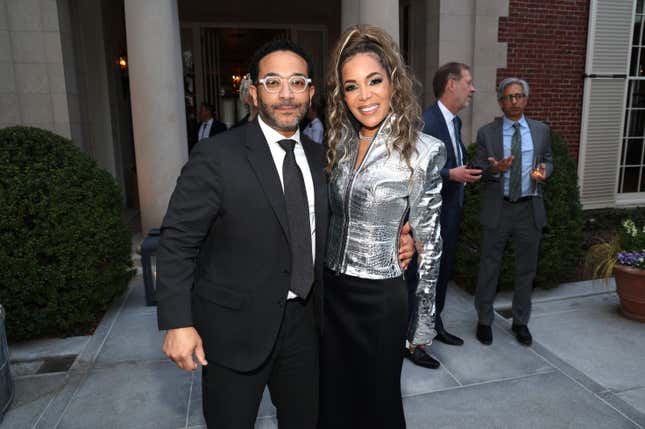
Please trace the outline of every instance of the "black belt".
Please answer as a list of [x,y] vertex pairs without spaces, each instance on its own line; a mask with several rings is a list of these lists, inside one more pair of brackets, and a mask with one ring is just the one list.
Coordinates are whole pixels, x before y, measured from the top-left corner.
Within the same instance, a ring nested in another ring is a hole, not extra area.
[[530,201],[531,200],[533,199],[533,196],[527,196],[521,197],[515,201],[510,200],[510,198],[506,196],[503,197],[504,201],[508,202],[512,204]]

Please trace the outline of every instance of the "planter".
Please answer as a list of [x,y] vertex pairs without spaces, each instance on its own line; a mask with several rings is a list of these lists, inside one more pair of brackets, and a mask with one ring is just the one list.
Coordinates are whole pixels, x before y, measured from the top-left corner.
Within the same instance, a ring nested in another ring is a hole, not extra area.
[[645,323],[645,270],[616,264],[614,268],[614,272],[616,284],[617,293],[620,299],[621,312],[628,318],[640,321]]

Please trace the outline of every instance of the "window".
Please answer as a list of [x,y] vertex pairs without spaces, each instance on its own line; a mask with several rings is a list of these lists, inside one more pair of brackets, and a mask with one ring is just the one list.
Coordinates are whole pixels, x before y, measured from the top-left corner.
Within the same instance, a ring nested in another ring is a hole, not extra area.
[[626,103],[618,185],[618,193],[624,194],[628,193],[645,192],[645,36],[644,32],[645,22],[644,0],[638,0],[633,22],[633,30],[630,65],[628,75],[628,89]]

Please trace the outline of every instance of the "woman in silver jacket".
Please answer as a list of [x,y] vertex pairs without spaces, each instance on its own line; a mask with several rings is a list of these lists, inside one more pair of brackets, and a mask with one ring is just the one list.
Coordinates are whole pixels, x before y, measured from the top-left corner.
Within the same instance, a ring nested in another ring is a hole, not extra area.
[[[330,175],[330,200],[331,212],[325,276],[324,331],[321,346],[321,428],[405,428],[401,396],[400,379],[403,358],[402,351],[407,339],[410,347],[429,344],[434,337],[434,290],[438,275],[441,246],[439,219],[441,203],[441,179],[439,172],[447,160],[443,142],[422,133],[421,111],[413,91],[413,81],[392,38],[383,30],[370,26],[355,26],[345,31],[338,42],[331,60],[328,82],[328,171]],[[407,290],[397,255],[399,233],[408,218],[420,258],[416,308],[408,325]]]

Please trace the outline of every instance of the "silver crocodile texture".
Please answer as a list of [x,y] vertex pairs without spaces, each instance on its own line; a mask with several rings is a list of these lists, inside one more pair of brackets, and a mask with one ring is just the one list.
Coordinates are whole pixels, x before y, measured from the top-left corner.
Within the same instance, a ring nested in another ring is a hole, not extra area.
[[348,136],[338,144],[340,161],[332,173],[329,193],[331,213],[326,265],[332,271],[366,279],[384,279],[403,275],[398,260],[399,234],[407,213],[419,255],[419,280],[416,292],[418,305],[408,329],[408,340],[414,344],[427,344],[434,338],[435,288],[438,277],[442,245],[440,231],[441,190],[442,180],[439,173],[446,161],[446,150],[444,144],[436,138],[420,133],[416,145],[417,152],[411,159],[412,172],[398,151],[392,148],[391,130],[394,116],[390,115],[382,125],[358,168],[354,169],[358,150],[357,135]]

